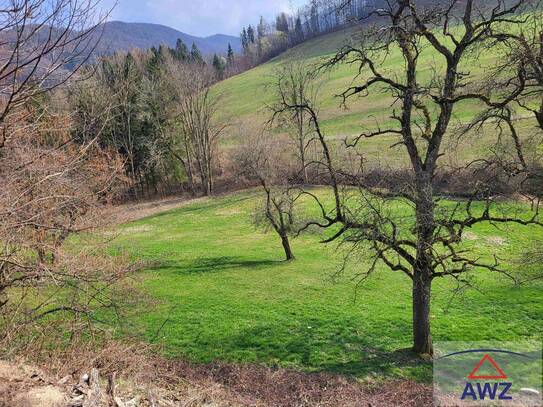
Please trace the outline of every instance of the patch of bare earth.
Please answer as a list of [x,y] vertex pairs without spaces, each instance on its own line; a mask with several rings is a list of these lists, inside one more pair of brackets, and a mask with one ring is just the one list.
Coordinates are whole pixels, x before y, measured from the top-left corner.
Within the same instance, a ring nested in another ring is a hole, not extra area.
[[68,399],[63,389],[58,386],[52,381],[46,379],[47,376],[40,370],[23,364],[11,363],[0,361],[0,407],[32,407],[36,406],[45,407],[62,407],[67,405]]
[[502,246],[506,244],[507,244],[507,239],[497,236],[491,236],[487,238],[488,243],[495,246]]
[[243,407],[326,407],[429,406],[433,403],[431,386],[410,381],[379,381],[372,384],[358,382],[352,379],[336,375],[320,373],[310,374],[284,369],[273,369],[263,366],[217,363],[201,365],[152,357],[146,351],[114,345],[95,353],[80,352],[78,359],[52,360],[43,365],[48,367],[42,370],[19,363],[0,362],[0,407],[17,407],[38,406],[51,407],[64,406],[79,407],[96,406],[133,407],[145,406],[164,407],[174,406],[197,407]]

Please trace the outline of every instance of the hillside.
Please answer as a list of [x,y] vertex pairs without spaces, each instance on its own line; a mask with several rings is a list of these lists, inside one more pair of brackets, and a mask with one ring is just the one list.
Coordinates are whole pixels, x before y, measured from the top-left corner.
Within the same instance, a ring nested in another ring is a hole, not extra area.
[[[242,128],[251,131],[261,127],[269,118],[269,111],[265,108],[274,101],[273,77],[278,67],[290,61],[303,59],[310,65],[316,65],[330,57],[357,34],[355,28],[350,28],[313,39],[292,49],[269,62],[244,73],[219,83],[214,90],[222,96],[221,119],[234,124],[236,129]],[[318,85],[318,91],[321,125],[329,137],[341,139],[347,136],[357,135],[365,129],[375,127],[376,119],[383,125],[391,122],[391,107],[394,101],[389,95],[374,93],[367,97],[350,99],[345,107],[341,106],[341,100],[336,96],[352,85],[357,73],[357,66],[344,64],[322,75]],[[381,137],[378,139],[364,140],[363,148],[367,155],[379,161],[390,161],[392,138]],[[481,153],[493,140],[488,138],[484,143],[479,139],[464,138],[459,151],[463,158],[468,159]],[[467,62],[466,71],[476,75],[482,74],[482,67],[491,65],[497,55],[495,49],[493,53],[486,52],[474,59]],[[423,80],[428,79],[433,65],[440,60],[427,46],[420,58],[421,73],[419,77]],[[402,74],[398,68],[404,64],[399,50],[393,50],[386,62],[380,69],[385,72]],[[475,106],[465,102],[454,111],[457,122],[464,122],[472,118]],[[227,144],[234,145],[240,141],[239,133],[233,132]],[[398,148],[391,153],[402,158],[405,150]],[[364,78],[359,78],[358,83],[362,82]],[[449,140],[452,146],[453,140]]]
[[230,42],[235,52],[239,52],[241,48],[240,39],[236,37],[219,34],[203,38],[190,35],[166,26],[154,24],[142,23],[128,23],[117,21],[104,23],[101,45],[97,51],[100,55],[109,54],[119,51],[125,51],[136,48],[145,49],[163,44],[174,47],[178,38],[182,39],[189,48],[194,43],[198,46],[204,55],[216,53],[225,53]]

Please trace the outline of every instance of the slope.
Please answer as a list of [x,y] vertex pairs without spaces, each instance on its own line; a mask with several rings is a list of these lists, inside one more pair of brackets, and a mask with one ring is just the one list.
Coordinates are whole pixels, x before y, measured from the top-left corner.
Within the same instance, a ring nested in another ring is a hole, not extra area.
[[[343,30],[308,41],[292,49],[269,62],[237,76],[228,79],[216,85],[214,91],[221,95],[221,119],[235,125],[228,143],[234,145],[240,142],[241,138],[237,129],[244,128],[245,133],[259,131],[270,115],[266,107],[273,103],[275,96],[273,86],[274,76],[278,68],[287,62],[301,59],[310,65],[318,65],[332,56],[345,44],[356,43],[359,33],[355,27]],[[340,139],[359,134],[363,131],[374,128],[378,121],[383,127],[392,122],[390,116],[395,108],[393,97],[384,93],[373,93],[367,97],[352,98],[344,107],[338,95],[350,86],[364,81],[363,77],[357,78],[357,64],[343,64],[323,74],[317,86],[321,124],[328,137]],[[379,161],[390,161],[390,156],[405,158],[403,149],[397,148],[391,151],[389,147],[396,140],[388,136],[363,141],[364,152],[370,157]],[[480,156],[494,141],[493,137],[482,139],[472,136],[461,139],[461,148],[457,150],[464,160]],[[499,56],[494,50],[476,55],[464,62],[463,70],[482,78],[485,66],[491,66]],[[420,57],[420,67],[419,78],[422,82],[429,81],[434,68],[440,69],[442,61],[429,47],[425,47]],[[402,76],[403,58],[398,49],[392,49],[386,61],[379,69],[383,72]],[[478,108],[475,104],[466,102],[455,109],[455,123],[464,123],[472,118]],[[451,152],[456,149],[457,141],[450,137],[447,142]],[[527,128],[530,124],[523,120],[522,127]]]

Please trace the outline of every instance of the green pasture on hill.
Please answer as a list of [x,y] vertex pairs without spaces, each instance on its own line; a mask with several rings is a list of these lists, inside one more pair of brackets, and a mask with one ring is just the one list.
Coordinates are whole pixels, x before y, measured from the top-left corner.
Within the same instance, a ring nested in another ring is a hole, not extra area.
[[[345,44],[358,44],[359,28],[350,28],[310,40],[290,50],[267,63],[218,83],[214,88],[214,92],[221,95],[219,120],[230,123],[228,138],[223,140],[224,146],[234,146],[247,140],[260,131],[270,116],[269,106],[274,103],[275,91],[273,87],[274,77],[280,67],[290,61],[303,60],[310,66],[319,66],[333,55]],[[376,128],[377,121],[382,128],[397,126],[391,118],[393,110],[399,110],[392,97],[375,86],[369,97],[355,97],[349,100],[346,107],[341,106],[341,98],[336,96],[351,86],[364,83],[364,75],[357,78],[358,64],[342,64],[322,74],[317,84],[318,92],[318,102],[321,124],[327,136],[332,139],[342,140]],[[444,141],[444,149],[448,158],[470,161],[476,158],[487,157],[491,154],[490,149],[497,140],[498,130],[492,123],[485,127],[484,132],[478,131],[459,138],[458,127],[473,120],[483,107],[474,102],[465,102],[456,106],[450,133]],[[396,143],[397,138],[387,136],[363,140],[359,148],[366,158],[381,165],[401,166],[408,157],[401,146],[391,150],[390,146]],[[472,74],[472,86],[477,85],[501,57],[503,53],[495,47],[490,51],[476,52],[467,55],[461,66],[462,72]],[[419,64],[419,82],[427,85],[434,69],[443,71],[443,57],[439,55],[427,44],[423,44]],[[402,81],[403,57],[398,49],[393,48],[385,63],[377,67],[386,75],[396,75]],[[519,112],[521,134],[525,137],[533,136],[535,129],[535,122],[530,115]]]

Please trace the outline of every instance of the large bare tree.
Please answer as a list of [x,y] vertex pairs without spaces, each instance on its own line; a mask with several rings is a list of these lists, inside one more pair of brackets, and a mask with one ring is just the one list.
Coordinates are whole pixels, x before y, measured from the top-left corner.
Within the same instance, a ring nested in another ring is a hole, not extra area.
[[213,194],[217,159],[217,144],[228,124],[220,124],[217,120],[217,110],[220,99],[218,95],[212,93],[210,88],[214,81],[214,74],[206,67],[192,63],[190,64],[170,64],[167,73],[177,101],[177,108],[173,118],[178,125],[177,131],[173,135],[173,146],[171,150],[175,157],[179,159],[188,175],[192,187],[196,177],[200,177],[200,184],[205,195]]
[[[482,223],[500,224],[543,225],[540,220],[538,200],[533,207],[533,213],[501,212],[497,197],[484,183],[471,185],[471,198],[452,203],[443,201],[436,190],[435,182],[445,150],[446,139],[462,126],[452,120],[460,105],[469,102],[480,106],[472,111],[475,119],[478,110],[500,109],[514,101],[524,89],[522,76],[515,75],[495,93],[480,89],[479,82],[481,78],[467,68],[487,45],[494,44],[497,34],[517,31],[524,20],[522,13],[531,2],[524,0],[510,2],[500,1],[450,0],[435,3],[398,0],[384,3],[384,7],[373,11],[370,16],[376,23],[364,29],[359,45],[344,46],[324,67],[331,68],[343,63],[354,65],[358,73],[352,85],[339,93],[344,103],[354,97],[364,97],[377,93],[388,95],[392,101],[391,121],[364,129],[359,136],[346,142],[353,149],[360,149],[364,139],[380,137],[394,137],[394,148],[401,148],[407,158],[404,183],[392,196],[375,182],[368,184],[363,176],[339,173],[332,157],[333,144],[326,137],[320,125],[314,102],[306,96],[302,103],[293,104],[287,92],[280,92],[280,102],[276,107],[275,114],[304,109],[321,145],[322,158],[317,165],[327,171],[334,198],[332,206],[310,191],[303,192],[314,200],[321,211],[321,219],[310,222],[305,226],[335,227],[338,231],[325,242],[342,241],[354,250],[367,250],[373,253],[373,261],[369,269],[360,274],[365,279],[374,272],[379,262],[391,270],[402,273],[412,281],[413,351],[422,354],[432,354],[433,350],[430,322],[431,290],[434,279],[449,277],[463,283],[467,272],[482,269],[513,277],[494,255],[478,258],[462,246],[466,230]],[[426,67],[421,61],[423,53],[434,53],[429,76],[422,73]],[[403,62],[392,71],[382,67],[399,52]],[[405,210],[400,214],[390,208],[399,202]],[[346,179],[354,187],[347,189],[340,187]],[[510,120],[513,130],[517,122]]]

